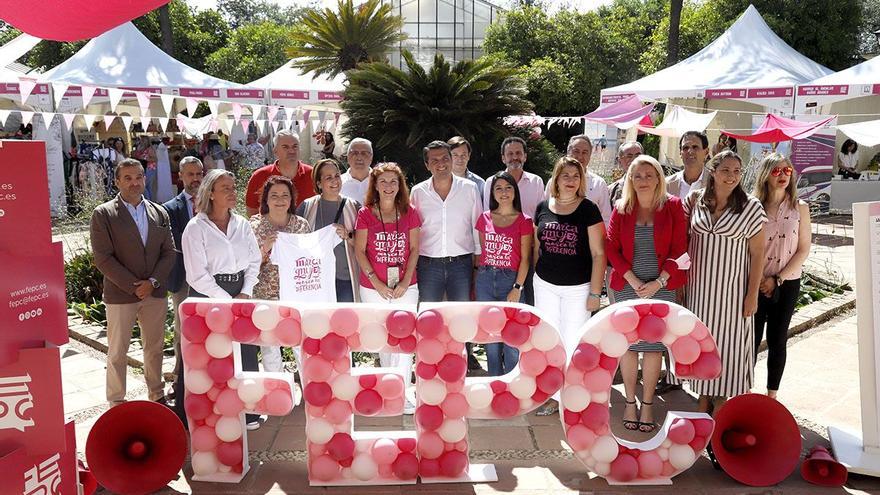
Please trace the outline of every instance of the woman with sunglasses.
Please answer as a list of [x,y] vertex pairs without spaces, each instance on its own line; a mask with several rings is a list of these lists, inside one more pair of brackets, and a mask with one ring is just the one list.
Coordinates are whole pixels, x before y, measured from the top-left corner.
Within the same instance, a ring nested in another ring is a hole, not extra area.
[[768,369],[767,396],[776,398],[786,361],[786,344],[789,326],[799,294],[802,266],[810,251],[811,243],[811,224],[808,204],[798,199],[796,184],[797,178],[790,160],[778,152],[765,157],[760,163],[753,193],[761,202],[768,218],[765,228],[766,239],[763,275],[759,290],[758,307],[754,320],[756,357],[766,326],[768,353],[767,363]]

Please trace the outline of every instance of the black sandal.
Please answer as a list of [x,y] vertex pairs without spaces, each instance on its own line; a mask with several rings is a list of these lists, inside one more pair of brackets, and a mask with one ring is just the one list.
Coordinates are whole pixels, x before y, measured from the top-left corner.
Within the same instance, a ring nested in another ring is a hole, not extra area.
[[[658,425],[654,422],[644,422],[638,421],[638,431],[645,433],[650,433],[654,431]],[[642,401],[642,406],[652,406],[654,402],[648,402]]]
[[[632,431],[638,430],[640,426],[640,422],[636,420],[622,420],[625,429]],[[636,400],[631,401],[624,400],[626,405],[636,405]],[[636,410],[637,415],[639,410]]]

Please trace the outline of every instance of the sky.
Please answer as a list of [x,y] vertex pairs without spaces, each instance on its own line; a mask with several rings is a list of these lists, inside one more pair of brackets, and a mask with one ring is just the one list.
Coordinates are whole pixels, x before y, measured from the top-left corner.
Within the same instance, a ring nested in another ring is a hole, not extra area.
[[[566,6],[572,7],[579,11],[588,11],[594,9],[599,6],[610,4],[613,0],[546,0],[552,12]],[[216,0],[185,0],[190,4],[200,9],[216,8]],[[287,6],[312,4],[314,0],[269,0],[280,5]],[[489,0],[490,2],[502,7],[508,7],[515,2],[512,0]],[[321,6],[336,6],[337,0],[316,0]]]

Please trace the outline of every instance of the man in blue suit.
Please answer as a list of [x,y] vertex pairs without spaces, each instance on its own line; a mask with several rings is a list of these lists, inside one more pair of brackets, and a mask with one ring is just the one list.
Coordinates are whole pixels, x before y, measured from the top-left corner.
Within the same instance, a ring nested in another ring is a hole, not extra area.
[[187,297],[189,292],[183,260],[183,255],[180,247],[182,234],[187,224],[196,213],[194,207],[196,203],[195,197],[204,175],[204,168],[202,163],[197,157],[187,156],[180,161],[179,168],[179,177],[183,184],[184,190],[174,198],[163,204],[170,218],[172,232],[177,252],[176,260],[167,284],[168,289],[172,294],[172,299],[175,317],[174,322],[175,329],[174,344],[176,359],[174,371],[175,379],[175,395],[182,400],[182,390],[178,391],[180,381],[178,377],[182,372],[182,360],[180,352],[180,324],[179,305]]

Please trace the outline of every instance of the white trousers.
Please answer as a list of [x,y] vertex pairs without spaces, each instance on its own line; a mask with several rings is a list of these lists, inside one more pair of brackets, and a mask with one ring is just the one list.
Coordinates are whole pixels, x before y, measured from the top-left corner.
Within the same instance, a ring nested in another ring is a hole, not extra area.
[[[367,303],[404,304],[417,304],[419,299],[419,294],[417,285],[411,285],[400,298],[388,300],[382,297],[377,291],[361,286],[360,289],[361,302]],[[404,378],[405,383],[409,384],[411,380],[413,361],[413,354],[391,353],[379,352],[380,366],[395,368]]]

